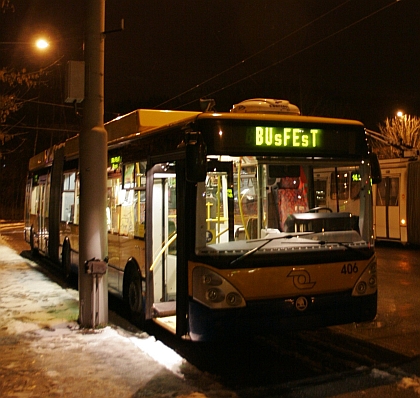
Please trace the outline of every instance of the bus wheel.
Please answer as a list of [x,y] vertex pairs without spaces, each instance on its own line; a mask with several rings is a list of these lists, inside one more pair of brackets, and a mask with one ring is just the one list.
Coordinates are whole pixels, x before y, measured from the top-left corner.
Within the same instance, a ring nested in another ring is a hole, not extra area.
[[31,253],[32,255],[36,255],[37,253],[37,249],[35,248],[35,244],[34,229],[33,224],[30,229],[30,237],[29,244],[30,242]]
[[132,314],[137,314],[141,313],[143,308],[143,304],[141,286],[141,279],[139,275],[133,275],[129,282],[128,293],[128,302],[129,308]]
[[142,278],[140,274],[136,265],[129,263],[126,269],[124,279],[124,299],[131,317],[134,322],[139,324],[139,326],[143,326],[145,318],[144,309],[144,299],[142,287]]
[[63,243],[62,254],[62,268],[65,278],[68,278],[70,274],[71,264],[71,250],[70,243],[68,237],[66,237]]

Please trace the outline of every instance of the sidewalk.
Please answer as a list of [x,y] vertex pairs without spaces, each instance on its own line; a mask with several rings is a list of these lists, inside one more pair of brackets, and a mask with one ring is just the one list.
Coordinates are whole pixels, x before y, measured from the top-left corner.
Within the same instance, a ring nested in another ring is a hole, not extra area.
[[[137,329],[113,312],[109,311],[109,327],[97,330],[80,330],[76,321],[78,316],[78,292],[73,289],[65,289],[51,279],[41,267],[19,255],[8,246],[0,233],[0,397],[24,398],[29,397],[96,397],[215,398],[241,397],[240,392],[231,391],[219,383],[210,375],[200,371],[169,348],[149,335]],[[270,393],[270,397],[284,396],[290,398],[315,397],[337,397],[344,398],[367,397],[420,397],[420,359],[417,355],[413,360],[397,368],[388,369],[356,370],[354,374],[339,376],[334,380],[303,383],[295,388],[291,387],[283,396]],[[245,397],[253,396],[252,391],[246,390]],[[261,391],[255,391],[255,396],[261,397]]]
[[187,363],[173,351],[145,333],[130,326],[130,331],[113,323],[124,324],[124,320],[110,312],[110,325],[104,329],[92,331],[79,330],[77,322],[78,312],[78,292],[72,289],[64,289],[49,278],[35,263],[23,258],[6,245],[0,235],[0,396],[21,398],[28,397],[133,397],[187,397],[191,398],[210,397],[235,397],[236,394],[225,390]]

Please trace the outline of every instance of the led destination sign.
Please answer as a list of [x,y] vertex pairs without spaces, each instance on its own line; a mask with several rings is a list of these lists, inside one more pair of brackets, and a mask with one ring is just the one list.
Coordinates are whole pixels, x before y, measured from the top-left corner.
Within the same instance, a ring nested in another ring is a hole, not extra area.
[[298,120],[289,121],[285,120],[248,120],[233,119],[225,120],[207,119],[199,120],[200,124],[196,126],[197,131],[201,131],[208,153],[232,155],[238,156],[258,154],[257,155],[329,157],[333,156],[348,157],[364,157],[369,155],[365,131],[362,124],[337,122],[333,118],[331,123],[325,117],[321,121],[306,119],[302,122]]
[[290,128],[266,127],[258,127],[255,128],[255,138],[254,142],[257,147],[274,147],[297,148],[316,148],[321,146],[321,138],[324,130],[319,129]]

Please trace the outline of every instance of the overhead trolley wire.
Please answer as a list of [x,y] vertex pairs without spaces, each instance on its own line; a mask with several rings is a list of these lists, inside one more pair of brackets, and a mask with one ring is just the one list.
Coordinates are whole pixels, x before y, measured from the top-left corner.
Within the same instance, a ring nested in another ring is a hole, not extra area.
[[[392,2],[348,25],[301,49],[296,51],[290,55],[283,58],[273,63],[227,85],[219,89],[206,94],[205,96],[208,97],[255,76],[277,65],[282,63],[307,50],[335,36],[360,23],[383,11],[401,1],[402,0],[393,0]],[[241,61],[219,73],[210,78],[167,100],[155,107],[155,109],[186,94],[211,81],[239,66],[277,44],[304,29],[335,11],[351,1],[352,0],[347,0],[298,29],[290,33],[266,47],[260,50]],[[197,101],[197,99],[195,99],[173,109],[178,109],[184,106],[188,105]]]
[[260,54],[271,48],[309,26],[345,5],[352,0],[346,0],[344,2],[306,24],[302,26],[298,29],[288,34],[276,41],[267,46],[237,63],[222,71],[202,82],[179,94],[174,97],[163,102],[155,107],[156,108],[164,105],[169,102],[186,94],[219,77],[241,65]]

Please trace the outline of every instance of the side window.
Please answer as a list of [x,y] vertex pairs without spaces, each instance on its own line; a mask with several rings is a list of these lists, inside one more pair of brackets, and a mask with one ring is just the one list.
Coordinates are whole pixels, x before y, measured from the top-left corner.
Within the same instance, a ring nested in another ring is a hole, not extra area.
[[352,172],[351,175],[351,198],[352,200],[356,200],[360,198],[361,181],[361,177],[360,172],[356,171],[358,172]]
[[125,236],[134,236],[144,238],[145,210],[146,169],[146,161],[142,162],[138,162],[126,164],[113,169],[108,170],[107,195],[107,220],[108,232]]
[[315,207],[324,206],[328,205],[327,204],[327,180],[323,179],[318,179],[314,181],[315,195],[316,193],[315,202]]
[[39,189],[38,180],[38,176],[34,176],[32,188],[32,192],[30,198],[30,214],[34,215],[38,214],[38,200],[39,194],[38,194],[40,187]]
[[349,183],[348,172],[342,171],[343,172],[337,171],[337,173],[331,173],[331,199],[337,200],[337,194],[339,200],[347,200],[349,197]]
[[76,176],[76,172],[64,173],[63,191],[62,196],[61,221],[69,223],[74,223],[75,203],[75,198]]

